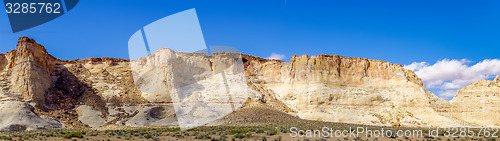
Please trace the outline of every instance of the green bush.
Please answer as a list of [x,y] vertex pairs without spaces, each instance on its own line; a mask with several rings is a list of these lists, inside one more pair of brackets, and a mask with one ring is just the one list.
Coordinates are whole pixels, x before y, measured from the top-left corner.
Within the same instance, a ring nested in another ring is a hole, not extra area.
[[62,137],[67,139],[72,138],[72,137],[71,133],[67,133],[62,136]]
[[1,136],[0,139],[5,140],[12,140],[12,138],[8,136]]
[[239,130],[232,130],[228,133],[231,135],[233,135],[241,133],[241,131]]
[[82,133],[83,132],[78,131],[76,132],[72,132],[72,136],[78,138],[83,138],[84,137]]
[[82,133],[79,131],[75,132],[73,132],[64,134],[62,137],[68,139],[73,138],[71,137],[82,138],[84,137]]

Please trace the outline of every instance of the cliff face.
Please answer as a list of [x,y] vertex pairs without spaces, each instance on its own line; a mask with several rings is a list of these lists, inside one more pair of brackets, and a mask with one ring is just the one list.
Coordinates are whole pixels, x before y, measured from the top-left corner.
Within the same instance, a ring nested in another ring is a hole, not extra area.
[[39,102],[45,102],[44,93],[50,86],[51,82],[51,78],[50,74],[56,69],[54,63],[57,59],[50,55],[48,53],[45,48],[33,40],[26,37],[20,37],[16,50],[11,51],[5,54],[0,54],[1,70],[2,79],[0,79],[3,89],[4,94],[16,98],[23,99],[29,101],[33,100]]
[[130,64],[136,86],[142,93],[142,97],[149,102],[159,103],[173,103],[177,119],[181,127],[187,127],[203,125],[211,121],[221,118],[235,110],[241,107],[243,102],[248,99],[248,94],[251,93],[255,96],[256,92],[249,89],[244,78],[244,70],[240,54],[224,53],[218,53],[208,56],[202,53],[192,53],[176,52],[169,49],[161,48],[153,54],[136,60],[132,60]]
[[63,127],[62,123],[49,117],[41,116],[35,113],[35,109],[30,104],[21,101],[26,101],[35,105],[39,108],[43,107],[45,100],[45,92],[51,85],[52,78],[51,75],[55,70],[55,63],[57,59],[48,54],[44,47],[37,43],[33,40],[26,37],[21,37],[15,50],[9,52],[4,54],[0,54],[0,86],[2,89],[0,93],[0,108],[2,112],[0,114],[0,123],[1,121],[0,131],[16,131],[40,129],[57,128]]
[[[303,119],[375,125],[410,126],[454,126],[469,125],[498,126],[499,120],[484,117],[489,114],[498,114],[499,77],[494,81],[482,81],[474,83],[460,91],[451,103],[440,99],[425,89],[421,81],[413,71],[406,70],[400,65],[378,60],[344,57],[336,55],[309,55],[292,56],[290,62],[264,59],[248,55],[229,53],[215,53],[209,56],[202,53],[190,53],[178,52],[168,49],[160,49],[153,54],[134,60],[107,58],[93,58],[73,60],[60,60],[49,55],[43,46],[26,37],[21,37],[15,50],[0,55],[0,101],[26,102],[36,106],[24,108],[31,115],[51,117],[65,123],[68,126],[83,126],[98,127],[111,124],[123,126],[148,126],[177,125],[184,127],[203,125],[226,115],[244,106],[245,101],[251,100],[259,102],[289,114]],[[62,126],[50,120],[43,124],[48,128]],[[479,110],[464,113],[460,110],[466,107],[472,107]],[[28,122],[22,126],[31,130]],[[10,126],[4,126],[1,130],[9,130]],[[19,125],[15,122],[3,124]],[[480,106],[474,103],[485,103]]]
[[445,117],[436,112],[436,103],[447,103],[426,90],[420,80],[413,71],[406,70],[400,65],[377,60],[326,55],[310,56],[303,55],[299,56],[292,56],[290,63],[274,60],[264,60],[249,56],[245,56],[246,73],[248,78],[256,85],[272,91],[274,97],[293,110],[296,115],[304,119],[365,124],[407,126],[446,126],[459,125],[457,121]]
[[500,126],[500,119],[495,117],[500,116],[500,76],[493,81],[486,80],[478,81],[474,82],[468,86],[458,91],[456,95],[450,102],[454,107],[450,108],[449,114],[454,116],[454,117],[463,119],[463,120],[483,126]]

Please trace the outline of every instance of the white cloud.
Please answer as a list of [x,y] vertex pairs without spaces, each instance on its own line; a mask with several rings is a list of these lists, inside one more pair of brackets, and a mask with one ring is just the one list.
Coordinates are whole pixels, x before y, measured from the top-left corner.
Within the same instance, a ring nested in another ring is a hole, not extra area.
[[418,62],[420,63],[415,62],[409,65],[405,65],[404,67],[405,69],[414,70],[419,70],[421,68],[425,67],[429,65],[427,62]]
[[405,65],[404,68],[415,71],[415,72],[422,80],[426,88],[431,89],[438,89],[437,95],[443,99],[447,99],[451,98],[455,95],[456,91],[466,86],[475,81],[489,79],[496,77],[500,74],[500,59],[487,59],[475,64],[470,66],[471,61],[466,59],[456,60],[444,59],[439,61],[432,65],[426,62],[415,62],[409,65]]
[[439,91],[438,94],[440,98],[448,100],[448,99],[452,99],[456,94],[457,90],[445,90],[443,91]]
[[266,57],[266,59],[274,59],[281,60],[285,58],[285,55],[281,54],[272,53],[269,57]]

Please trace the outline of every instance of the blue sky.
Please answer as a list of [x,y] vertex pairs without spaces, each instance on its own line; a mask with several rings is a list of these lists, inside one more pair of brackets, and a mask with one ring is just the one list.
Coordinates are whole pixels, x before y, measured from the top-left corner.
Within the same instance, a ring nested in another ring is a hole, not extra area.
[[31,36],[47,47],[49,51],[57,57],[65,59],[71,59],[106,56],[111,57],[127,58],[127,41],[135,31],[152,22],[169,15],[196,7],[206,41],[209,46],[216,45],[233,46],[240,49],[243,53],[266,57],[273,53],[284,54],[288,57],[297,54],[336,54],[347,56],[380,59],[401,64],[408,64],[421,61],[434,62],[439,59],[446,58],[459,59],[466,58],[476,62],[488,58],[497,58],[500,50],[500,1],[469,1],[451,0],[407,2],[398,0],[390,1],[332,1],[266,0],[196,1],[188,0],[184,1],[172,0],[159,1],[137,0],[108,0],[104,1],[80,1],[76,8],[64,15],[43,25],[15,34],[11,34],[7,14],[0,14],[0,52],[5,52],[15,48],[16,41],[19,36]]
[[[50,53],[61,59],[75,59],[93,57],[107,57],[128,58],[128,40],[132,34],[144,26],[166,16],[192,8],[196,8],[207,46],[232,46],[240,49],[243,53],[263,57],[269,56],[273,53],[285,55],[285,62],[292,55],[311,54],[336,54],[344,56],[378,59],[400,64],[410,64],[414,62],[434,62],[444,59],[466,59],[476,63],[486,59],[494,59],[499,57],[500,47],[500,1],[488,0],[477,1],[467,0],[425,0],[413,1],[391,0],[364,1],[358,0],[341,1],[297,0],[198,0],[162,0],[111,0],[99,1],[81,0],[75,8],[66,14],[45,24],[17,33],[12,34],[6,12],[0,13],[0,52],[6,52],[15,48],[18,36],[30,36],[45,46]],[[4,6],[0,10],[5,11]]]

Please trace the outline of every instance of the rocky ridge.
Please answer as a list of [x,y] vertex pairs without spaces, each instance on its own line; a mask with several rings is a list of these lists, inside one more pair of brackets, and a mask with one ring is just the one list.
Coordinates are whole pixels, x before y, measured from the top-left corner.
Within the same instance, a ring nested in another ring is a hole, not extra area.
[[466,121],[482,126],[500,126],[500,119],[495,117],[500,116],[500,76],[493,81],[487,80],[478,81],[474,82],[468,86],[458,91],[456,95],[450,102],[453,107],[449,109],[449,114],[450,114],[457,118],[460,118]]
[[243,57],[247,60],[245,70],[249,79],[256,85],[272,91],[275,98],[283,103],[292,110],[294,114],[304,119],[375,125],[414,126],[455,126],[461,123],[441,115],[437,111],[439,103],[448,103],[438,98],[433,94],[425,90],[422,83],[413,71],[406,70],[400,65],[378,60],[344,57],[336,55],[300,55],[302,56],[292,56],[290,63],[276,60],[253,59],[249,56]]
[[[71,60],[60,60],[50,55],[42,45],[27,37],[21,37],[15,50],[0,55],[0,100],[6,102],[28,103],[24,109],[41,118],[31,122],[45,122],[34,129],[26,122],[11,121],[3,124],[25,130],[69,126],[99,127],[109,125],[141,127],[139,126],[176,126],[194,122],[200,125],[221,118],[244,105],[244,101],[254,101],[303,119],[373,125],[402,126],[417,126],[421,127],[436,126],[442,127],[453,126],[498,126],[500,121],[483,118],[488,114],[498,114],[499,77],[494,81],[482,81],[476,82],[458,92],[457,97],[450,102],[440,99],[424,88],[422,82],[413,71],[407,70],[400,65],[378,60],[344,57],[336,55],[309,55],[292,56],[291,61],[287,62],[231,53],[215,53],[209,56],[202,53],[190,53],[178,52],[168,49],[161,49],[150,55],[134,60],[107,58],[94,58]],[[469,100],[473,94],[476,102],[485,103],[476,107],[477,111],[471,111],[468,115],[459,110],[465,105],[475,105]],[[5,126],[0,130],[10,130],[10,126]],[[176,102],[183,103],[180,107]],[[210,119],[201,121],[195,119]]]

